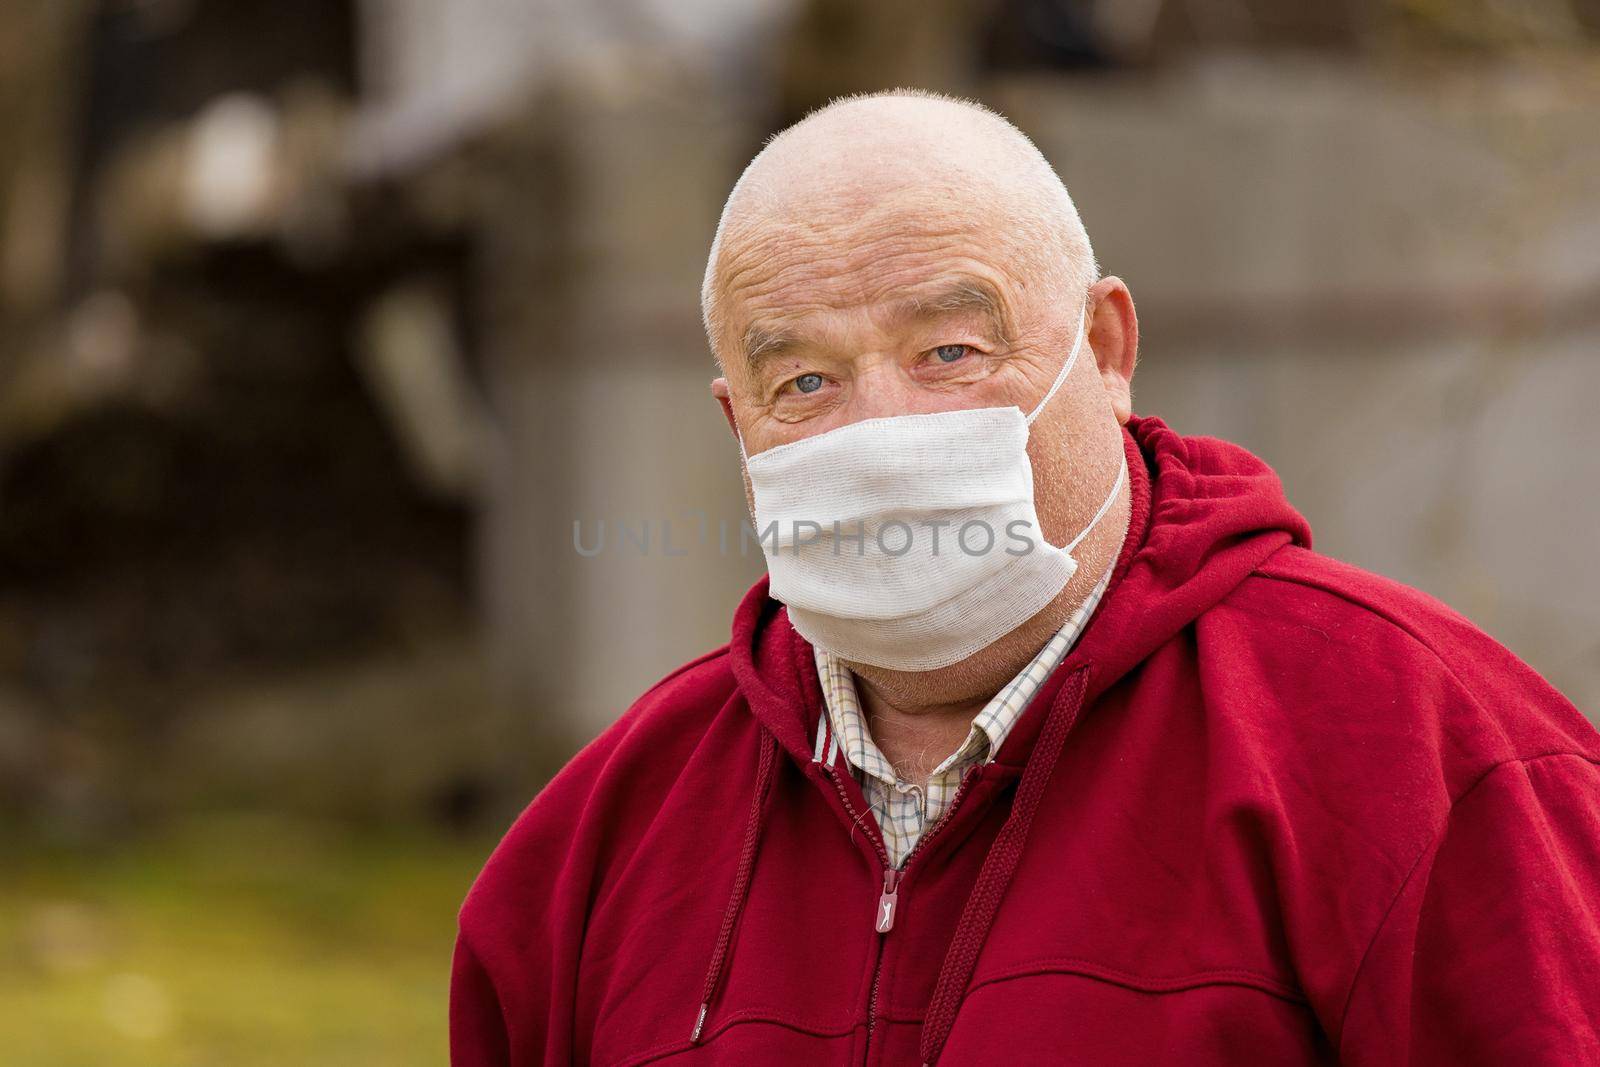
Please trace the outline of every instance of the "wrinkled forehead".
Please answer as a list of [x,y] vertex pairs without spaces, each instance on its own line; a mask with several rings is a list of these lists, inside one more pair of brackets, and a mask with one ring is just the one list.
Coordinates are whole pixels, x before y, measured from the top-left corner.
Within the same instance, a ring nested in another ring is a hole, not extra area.
[[732,304],[775,311],[814,305],[842,309],[867,305],[958,262],[991,259],[985,252],[999,243],[996,235],[968,223],[953,220],[931,225],[925,220],[849,220],[830,224],[770,224],[754,228],[749,240],[721,260],[721,292]]
[[726,225],[714,283],[726,327],[725,340],[736,341],[753,324],[781,323],[832,311],[893,307],[966,279],[992,291],[1002,305],[1011,303],[1024,280],[1019,277],[1025,234],[1008,213],[932,189],[867,200],[820,201],[810,210],[749,211]]

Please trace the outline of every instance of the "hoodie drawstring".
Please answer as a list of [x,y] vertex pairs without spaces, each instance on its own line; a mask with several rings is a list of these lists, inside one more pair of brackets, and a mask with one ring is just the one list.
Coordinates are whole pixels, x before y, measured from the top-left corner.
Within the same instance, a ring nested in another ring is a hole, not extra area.
[[709,1008],[718,990],[738,919],[746,901],[766,810],[766,798],[772,782],[778,747],[777,739],[764,726],[760,732],[760,754],[754,792],[735,878],[711,961],[696,1019],[690,1037],[691,1044],[698,1043]]
[[1027,763],[1013,801],[1013,807],[986,856],[972,892],[968,898],[940,972],[927,1013],[921,1039],[921,1058],[925,1067],[935,1064],[950,1032],[982,948],[1020,860],[1033,818],[1078,714],[1087,689],[1089,667],[1077,669],[1061,689]]

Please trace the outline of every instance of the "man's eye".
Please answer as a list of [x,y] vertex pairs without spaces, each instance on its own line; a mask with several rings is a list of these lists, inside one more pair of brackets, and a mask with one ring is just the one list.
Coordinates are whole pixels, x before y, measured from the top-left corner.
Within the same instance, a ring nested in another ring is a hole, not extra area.
[[793,384],[799,393],[813,393],[822,387],[823,379],[820,374],[812,373],[806,373],[794,379]]
[[953,344],[941,346],[933,350],[935,357],[942,363],[953,363],[961,359],[971,351],[969,346],[961,344]]

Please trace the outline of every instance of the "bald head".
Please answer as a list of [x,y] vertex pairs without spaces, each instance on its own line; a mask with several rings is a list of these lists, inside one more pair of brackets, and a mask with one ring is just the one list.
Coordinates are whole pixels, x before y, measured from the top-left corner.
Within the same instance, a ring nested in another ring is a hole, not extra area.
[[[710,344],[722,363],[751,358],[753,347],[772,344],[770,330],[750,332],[739,291],[752,281],[784,283],[783,273],[805,274],[806,263],[773,262],[793,258],[847,276],[853,261],[882,256],[887,269],[862,272],[828,296],[837,301],[872,300],[894,281],[895,236],[977,235],[1029,297],[1079,299],[1097,276],[1091,246],[1070,196],[1053,169],[1027,137],[1002,117],[979,104],[905,90],[841,99],[775,136],[747,167],[726,203],[708,261],[702,292],[702,311]],[[950,297],[988,304],[990,294],[976,291]]]

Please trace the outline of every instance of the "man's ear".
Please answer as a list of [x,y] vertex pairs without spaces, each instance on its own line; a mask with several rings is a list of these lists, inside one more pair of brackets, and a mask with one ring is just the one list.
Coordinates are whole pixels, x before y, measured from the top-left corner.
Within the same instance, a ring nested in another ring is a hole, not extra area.
[[717,399],[731,432],[738,438],[738,430],[731,404],[731,396],[726,378],[718,377],[711,382],[711,394]]
[[1138,349],[1138,324],[1131,295],[1125,283],[1119,278],[1112,276],[1099,280],[1088,292],[1089,319],[1088,338],[1093,350],[1102,382],[1111,401],[1114,413],[1119,423],[1125,426],[1132,416],[1131,385],[1136,366]]

